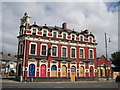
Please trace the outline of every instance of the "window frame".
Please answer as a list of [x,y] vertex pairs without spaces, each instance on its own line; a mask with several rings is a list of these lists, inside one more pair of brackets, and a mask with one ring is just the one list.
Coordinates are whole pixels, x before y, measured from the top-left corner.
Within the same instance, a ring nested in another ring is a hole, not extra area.
[[[44,29],[42,31],[42,36],[45,37],[49,36],[48,35],[48,30]],[[46,36],[43,36],[44,35],[44,31],[46,31]]]
[[[58,55],[58,46],[56,45],[52,45],[51,50],[51,56],[53,57],[57,57]],[[56,56],[53,55],[53,47],[56,47]]]
[[[84,48],[80,48],[79,51],[79,57],[83,59],[85,58],[85,52]],[[83,57],[81,57],[81,53],[80,50],[83,50]]]
[[68,39],[67,36],[68,38],[68,34],[65,32],[63,32],[62,35],[62,39],[64,39],[64,34],[66,34],[66,39]]
[[[53,39],[54,38],[58,38],[58,32],[57,31],[53,31],[52,34]],[[56,37],[54,37],[54,33],[56,33]]]
[[69,36],[71,36],[71,40],[72,40],[72,36],[74,35],[74,40],[76,40],[76,34],[72,34]]
[[[68,49],[67,46],[62,46],[61,49],[61,55],[63,58],[67,58],[68,56],[68,52],[67,54]],[[63,56],[63,48],[66,48],[66,57]]]
[[[76,48],[75,47],[71,47],[70,52],[71,59],[72,58],[76,58]],[[75,57],[72,57],[72,49],[75,49]]]
[[[95,59],[94,58],[94,50],[93,49],[89,49],[89,59]],[[91,58],[90,51],[92,51],[92,58]]]
[[[38,43],[32,42],[31,41],[30,46],[29,55],[37,55],[37,44]],[[31,44],[32,44],[36,45],[35,48],[35,54],[31,54]]]
[[[41,49],[40,54],[42,56],[47,56],[48,55],[47,50],[48,52],[48,45],[46,44],[41,44],[41,46],[40,51]],[[42,55],[42,47],[43,45],[46,46],[46,55]]]
[[81,35],[79,37],[79,41],[81,41],[81,36],[83,39],[82,41],[84,41],[84,37],[85,36]]

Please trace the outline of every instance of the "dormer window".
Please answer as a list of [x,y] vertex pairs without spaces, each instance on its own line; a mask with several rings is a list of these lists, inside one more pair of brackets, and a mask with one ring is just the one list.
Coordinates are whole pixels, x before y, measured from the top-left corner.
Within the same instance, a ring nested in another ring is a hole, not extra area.
[[36,29],[33,29],[33,30],[32,34],[35,35],[36,35]]
[[45,29],[43,32],[43,36],[47,36],[47,31]]
[[53,37],[56,38],[57,38],[57,32],[53,32]]
[[72,35],[72,40],[75,40],[75,35]]
[[84,40],[83,36],[80,36],[80,41],[84,41]]
[[66,39],[66,34],[63,34],[63,39]]
[[93,38],[91,36],[89,39],[89,42],[93,42]]

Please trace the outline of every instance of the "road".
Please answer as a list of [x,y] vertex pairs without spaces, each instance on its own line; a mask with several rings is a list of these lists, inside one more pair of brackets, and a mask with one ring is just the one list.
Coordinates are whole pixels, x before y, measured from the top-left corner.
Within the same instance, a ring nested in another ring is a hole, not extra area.
[[81,81],[77,82],[79,81],[75,82],[25,82],[27,83],[23,82],[19,82],[11,80],[2,80],[2,88],[118,88],[119,87],[118,83],[117,83],[113,81]]

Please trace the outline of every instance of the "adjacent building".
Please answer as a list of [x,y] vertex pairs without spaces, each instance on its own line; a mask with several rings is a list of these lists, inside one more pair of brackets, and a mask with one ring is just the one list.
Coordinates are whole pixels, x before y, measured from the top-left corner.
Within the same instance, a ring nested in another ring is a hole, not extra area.
[[63,23],[61,27],[57,26],[49,26],[45,24],[44,26],[37,25],[35,21],[31,26],[30,21],[31,16],[26,13],[25,13],[23,17],[21,19],[21,23],[18,37],[18,55],[17,62],[18,60],[17,67],[17,76],[16,74],[17,79],[22,80],[28,80],[29,78],[33,78],[34,80],[39,79],[46,78],[53,79],[57,78],[62,79],[70,79],[71,77],[75,77],[76,81],[77,80],[88,78],[95,78],[98,76],[96,60],[96,48],[97,44],[95,36],[93,33],[86,29],[87,30],[79,31],[81,30],[68,29],[67,24],[68,23]]
[[16,70],[17,61],[17,57],[15,56],[13,56],[9,54],[5,54],[2,52],[0,52],[1,61],[0,59],[1,64],[1,68],[0,73],[1,71],[1,76],[4,78],[11,76],[15,76]]

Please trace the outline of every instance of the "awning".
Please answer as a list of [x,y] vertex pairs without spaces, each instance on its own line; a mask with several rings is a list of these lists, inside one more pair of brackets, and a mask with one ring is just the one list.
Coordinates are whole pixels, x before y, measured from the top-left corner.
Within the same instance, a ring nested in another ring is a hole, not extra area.
[[55,58],[55,60],[60,61],[73,61],[75,59],[68,58],[70,59],[66,58]]
[[43,57],[37,56],[28,56],[28,59],[32,59],[33,58],[38,60],[47,59],[47,57]]
[[84,62],[89,62],[87,63],[94,61],[92,60],[81,60]]

